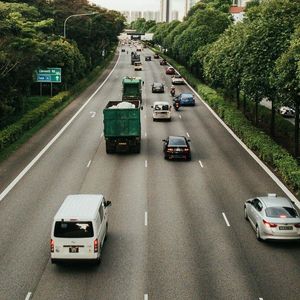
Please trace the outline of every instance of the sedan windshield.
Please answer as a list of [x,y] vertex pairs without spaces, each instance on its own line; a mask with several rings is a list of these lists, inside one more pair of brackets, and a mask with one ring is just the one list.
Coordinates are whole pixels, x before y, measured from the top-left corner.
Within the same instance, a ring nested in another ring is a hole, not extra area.
[[186,146],[186,143],[184,139],[179,137],[177,139],[176,137],[169,140],[169,145],[172,146]]
[[265,211],[267,216],[271,218],[296,218],[298,217],[298,213],[297,212],[294,208],[290,207],[267,207]]

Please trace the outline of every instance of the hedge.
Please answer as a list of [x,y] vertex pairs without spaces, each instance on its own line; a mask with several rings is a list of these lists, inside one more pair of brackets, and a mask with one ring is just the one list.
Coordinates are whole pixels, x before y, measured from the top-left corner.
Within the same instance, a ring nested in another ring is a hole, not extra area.
[[230,102],[226,102],[223,97],[211,88],[203,84],[195,77],[191,74],[182,66],[177,63],[177,62],[162,54],[162,57],[165,57],[193,87],[210,106],[251,150],[253,150],[264,162],[272,167],[279,175],[286,184],[298,194],[300,190],[300,168],[296,160],[283,148],[276,143],[265,133],[254,127],[248,119],[244,116],[242,112],[235,108]]
[[25,114],[20,120],[13,124],[0,131],[0,149],[3,149],[10,145],[19,139],[27,131],[32,128],[40,121],[47,116],[69,98],[70,94],[69,92],[61,92],[44,103],[37,108]]

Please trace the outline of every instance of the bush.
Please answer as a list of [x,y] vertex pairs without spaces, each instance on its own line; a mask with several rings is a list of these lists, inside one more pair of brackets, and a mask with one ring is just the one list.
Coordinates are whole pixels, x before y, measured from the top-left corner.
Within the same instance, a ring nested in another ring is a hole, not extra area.
[[16,141],[27,131],[32,128],[40,121],[46,117],[54,110],[58,107],[69,98],[70,95],[69,92],[61,92],[47,101],[37,108],[29,112],[23,116],[20,120],[13,124],[0,131],[0,149],[3,149],[10,145]]

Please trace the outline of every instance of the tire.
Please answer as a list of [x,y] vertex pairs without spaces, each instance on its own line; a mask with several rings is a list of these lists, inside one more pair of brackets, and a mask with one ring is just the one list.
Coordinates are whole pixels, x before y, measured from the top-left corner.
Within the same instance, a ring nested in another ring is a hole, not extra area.
[[99,256],[96,260],[95,263],[96,265],[100,265],[101,261],[101,258],[102,246],[100,242],[99,252]]
[[108,240],[107,239],[108,231],[108,223],[106,223],[106,231],[104,241]]
[[261,239],[258,225],[256,225],[256,237],[258,241],[262,241],[262,239]]
[[141,146],[142,145],[138,144],[134,147],[134,153],[140,153]]
[[191,161],[191,156],[190,154],[187,158],[187,161]]
[[57,264],[57,261],[53,259],[51,259],[51,263],[53,264]]
[[244,217],[246,221],[250,221],[249,220],[246,210],[246,207],[244,207]]

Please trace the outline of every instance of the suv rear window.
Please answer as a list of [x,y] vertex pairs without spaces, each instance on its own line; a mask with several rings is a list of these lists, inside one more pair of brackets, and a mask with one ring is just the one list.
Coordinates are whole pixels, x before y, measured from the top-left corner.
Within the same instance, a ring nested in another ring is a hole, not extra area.
[[59,221],[55,223],[54,234],[55,237],[64,238],[86,238],[93,237],[94,235],[92,222],[63,222]]
[[298,213],[297,212],[294,208],[288,207],[267,207],[265,211],[267,216],[271,218],[294,218],[298,217]]

